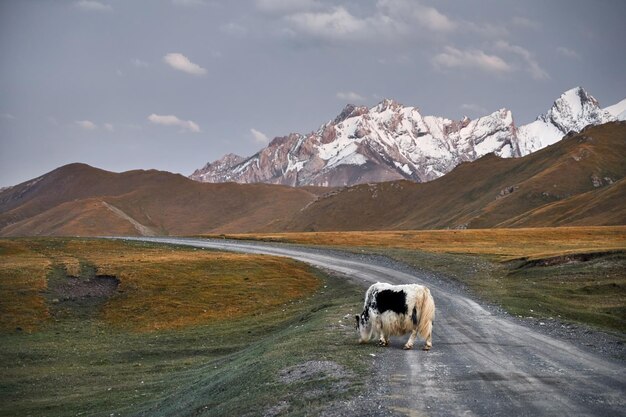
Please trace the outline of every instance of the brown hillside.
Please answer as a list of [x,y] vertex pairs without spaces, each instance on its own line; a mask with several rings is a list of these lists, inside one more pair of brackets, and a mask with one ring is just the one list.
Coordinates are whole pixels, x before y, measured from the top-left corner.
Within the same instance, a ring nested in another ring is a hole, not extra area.
[[180,175],[157,171],[132,171],[119,174],[105,171],[81,164],[71,164],[0,193],[0,234],[6,236],[29,235],[39,235],[170,234],[216,233],[251,230],[291,216],[296,211],[313,201],[316,193],[302,189],[262,184],[203,184],[188,179]]
[[280,225],[283,231],[378,230],[511,227],[561,225],[609,225],[624,224],[626,215],[626,195],[622,180],[626,175],[626,122],[616,122],[588,128],[579,134],[567,137],[554,145],[520,159],[501,159],[491,154],[471,163],[462,164],[450,173],[432,182],[418,184],[406,181],[359,185],[328,194],[297,214],[293,219]]
[[199,183],[176,174],[152,170],[112,173],[81,164],[71,164],[0,193],[0,235],[10,236],[29,235],[176,235],[287,231],[398,230],[421,229],[609,225],[626,225],[626,122],[617,122],[588,128],[579,134],[571,135],[554,145],[523,158],[502,159],[490,154],[474,162],[462,164],[450,173],[434,181],[420,184],[407,181],[365,184],[343,189],[300,188],[263,184]]
[[617,182],[602,188],[577,195],[564,200],[545,205],[498,225],[504,227],[515,227],[521,224],[530,227],[571,225],[571,226],[592,224],[600,226],[605,225],[626,225],[626,177]]

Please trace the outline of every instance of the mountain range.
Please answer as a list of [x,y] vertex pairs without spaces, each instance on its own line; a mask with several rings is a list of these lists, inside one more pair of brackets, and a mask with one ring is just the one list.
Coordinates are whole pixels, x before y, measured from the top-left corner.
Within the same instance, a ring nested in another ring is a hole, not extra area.
[[34,179],[0,191],[0,236],[67,235],[93,236],[104,235],[187,235],[250,232],[338,230],[388,230],[585,225],[625,225],[626,218],[626,121],[586,127],[578,134],[572,133],[544,148],[519,158],[502,158],[490,153],[474,161],[461,163],[446,175],[425,183],[405,180],[332,188],[306,186],[300,187],[267,184],[201,183],[177,174],[154,170],[113,173],[82,164],[66,165]]
[[318,130],[305,135],[296,133],[273,139],[268,146],[249,158],[229,154],[195,171],[189,178],[202,182],[268,183],[295,186],[346,186],[403,179],[419,182],[429,182],[446,174],[462,162],[473,161],[491,153],[504,158],[518,158],[528,155],[556,142],[569,132],[579,132],[586,126],[626,119],[626,99],[602,110],[595,98],[579,86],[563,93],[547,112],[528,125],[516,126],[512,112],[504,108],[485,116],[472,120],[466,117],[459,121],[435,116],[422,116],[418,108],[402,105],[388,98],[372,108],[348,104],[336,118],[320,126]]

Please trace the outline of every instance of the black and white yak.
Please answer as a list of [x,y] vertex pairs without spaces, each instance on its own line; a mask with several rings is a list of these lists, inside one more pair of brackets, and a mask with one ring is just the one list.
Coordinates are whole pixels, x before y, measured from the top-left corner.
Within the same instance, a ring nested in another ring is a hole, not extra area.
[[373,337],[379,337],[379,346],[388,346],[390,335],[403,335],[410,332],[410,336],[403,349],[412,349],[417,335],[426,341],[423,350],[429,350],[432,346],[432,324],[435,313],[435,305],[429,289],[424,286],[416,284],[402,285],[393,285],[385,283],[375,283],[366,292],[363,312],[356,316],[356,327],[359,332],[361,344],[367,342]]

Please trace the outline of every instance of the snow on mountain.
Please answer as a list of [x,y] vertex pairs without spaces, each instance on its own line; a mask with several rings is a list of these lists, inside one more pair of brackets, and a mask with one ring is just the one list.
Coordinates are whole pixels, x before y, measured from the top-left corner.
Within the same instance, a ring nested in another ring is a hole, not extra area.
[[595,125],[617,120],[610,112],[600,108],[596,99],[590,95],[582,87],[576,87],[565,92],[557,99],[547,113],[538,117],[534,122],[520,127],[517,134],[521,155],[523,156],[550,145],[560,140],[565,135],[571,131],[578,132],[588,125]]
[[245,160],[245,158],[235,154],[229,153],[213,163],[208,163],[202,168],[195,171],[190,177],[193,179],[203,182],[227,182],[232,180],[229,177],[231,168],[237,165]]
[[570,131],[579,131],[587,125],[604,123],[616,119],[612,112],[622,111],[621,102],[604,110],[599,108],[597,101],[579,86],[563,93],[548,112],[527,125],[516,127],[511,111],[503,108],[491,114],[472,120],[466,117],[457,121],[441,117],[421,115],[418,108],[402,105],[388,98],[371,108],[349,105],[333,120],[322,125],[317,131],[304,135],[293,133],[284,137],[277,137],[265,148],[247,159],[230,154],[194,172],[190,177],[195,180],[207,182],[263,182],[296,186],[307,185],[340,186],[400,179],[408,179],[420,182],[433,180],[447,173],[461,162],[474,160],[490,153],[503,157],[519,157],[538,150],[559,140]]
[[604,110],[606,111],[619,120],[623,120],[622,121],[626,120],[626,99],[623,100],[611,106],[605,108]]

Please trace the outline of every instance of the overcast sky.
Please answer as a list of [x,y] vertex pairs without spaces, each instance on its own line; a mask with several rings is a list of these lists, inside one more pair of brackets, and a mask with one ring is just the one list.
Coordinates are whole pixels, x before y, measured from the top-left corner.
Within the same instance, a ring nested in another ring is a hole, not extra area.
[[374,105],[384,97],[421,108],[422,114],[456,118],[482,116],[505,106],[513,111],[517,125],[527,123],[546,110],[562,92],[580,84],[606,107],[626,97],[626,1],[418,0],[230,0],[151,0],[11,1],[0,1],[0,186],[14,185],[70,162],[81,162],[112,171],[153,168],[186,174],[230,152],[251,156],[272,138],[294,132],[307,133],[336,116],[347,103]]

